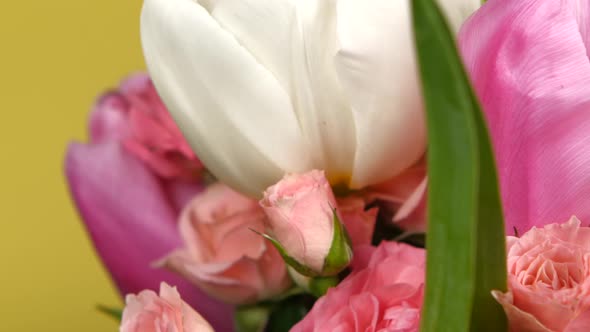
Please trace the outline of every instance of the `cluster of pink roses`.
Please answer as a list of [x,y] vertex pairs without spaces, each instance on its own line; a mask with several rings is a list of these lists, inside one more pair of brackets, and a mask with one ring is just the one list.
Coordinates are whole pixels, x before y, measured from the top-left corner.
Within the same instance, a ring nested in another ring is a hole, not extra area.
[[[316,301],[313,308],[292,331],[418,331],[425,283],[425,249],[387,240],[372,246],[378,214],[383,213],[389,222],[411,232],[425,231],[426,174],[423,160],[394,178],[362,190],[335,195],[322,171],[286,175],[281,181],[266,190],[261,200],[248,197],[211,178],[182,136],[146,75],[137,75],[125,81],[118,90],[102,96],[90,118],[90,143],[70,145],[65,166],[72,194],[97,249],[122,294],[128,294],[120,331],[231,331],[233,306],[276,300],[296,284],[306,290],[315,277],[335,277],[341,282]],[[463,25],[459,38],[459,48],[487,117],[498,164],[507,231],[508,246],[509,293],[492,293],[506,311],[512,331],[581,332],[590,328],[590,228],[582,226],[574,214],[586,223],[590,221],[590,175],[590,150],[586,147],[590,142],[590,6],[587,0],[490,0]],[[345,230],[336,246],[340,225]],[[159,295],[153,292],[161,285]]]
[[[521,238],[509,237],[509,283],[511,291],[505,294],[494,292],[494,296],[504,307],[511,323],[511,331],[551,332],[556,331],[579,332],[586,331],[590,325],[590,228],[582,227],[576,217],[563,224],[551,224],[541,229],[534,228]],[[368,245],[356,247],[351,273],[348,277],[316,302],[312,310],[292,331],[390,331],[415,332],[419,330],[420,312],[423,299],[425,258],[425,250],[403,244],[385,241],[376,248]],[[121,331],[156,331],[157,327],[167,331],[213,331],[212,327],[185,303],[181,301],[176,291],[163,283],[159,297],[151,290],[142,291],[138,296],[128,295]]]

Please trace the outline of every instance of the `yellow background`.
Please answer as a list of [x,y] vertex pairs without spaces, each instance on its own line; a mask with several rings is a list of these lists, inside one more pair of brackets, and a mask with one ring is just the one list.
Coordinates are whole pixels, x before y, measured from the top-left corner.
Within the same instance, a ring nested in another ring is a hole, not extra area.
[[106,88],[114,86],[124,75],[144,67],[140,46],[138,26],[141,0],[72,0],[22,1],[3,1],[0,10],[0,223],[0,331],[116,331],[118,325],[94,310],[95,303],[120,305],[120,301],[95,254],[68,196],[62,170],[62,162],[67,142],[73,139],[85,140],[87,115],[96,95]]

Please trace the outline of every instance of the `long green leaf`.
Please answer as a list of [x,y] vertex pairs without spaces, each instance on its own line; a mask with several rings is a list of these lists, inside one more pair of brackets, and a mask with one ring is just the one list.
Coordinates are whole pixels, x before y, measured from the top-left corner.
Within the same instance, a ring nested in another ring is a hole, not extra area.
[[429,141],[428,158],[429,175],[428,232],[427,242],[428,254],[426,294],[421,328],[421,332],[506,331],[505,316],[490,294],[491,289],[505,290],[506,286],[504,231],[495,167],[490,143],[481,112],[458,55],[452,35],[443,16],[433,0],[412,0],[412,7],[417,50],[427,115]]
[[487,128],[476,98],[473,96],[473,104],[474,116],[478,134],[479,148],[479,198],[477,224],[476,286],[474,296],[474,306],[472,312],[471,331],[507,331],[507,322],[503,309],[490,295],[491,290],[507,291],[507,262],[504,225],[501,201],[498,186],[498,180],[492,148]]

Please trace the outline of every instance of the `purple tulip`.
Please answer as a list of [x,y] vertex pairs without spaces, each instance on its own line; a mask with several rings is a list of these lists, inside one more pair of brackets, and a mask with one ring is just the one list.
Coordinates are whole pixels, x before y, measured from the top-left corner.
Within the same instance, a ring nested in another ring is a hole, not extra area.
[[73,143],[69,146],[65,162],[65,169],[72,196],[96,249],[122,295],[139,292],[145,289],[157,290],[162,281],[177,287],[185,300],[207,319],[219,331],[232,331],[232,308],[210,298],[187,281],[167,271],[153,268],[152,263],[182,245],[176,222],[182,208],[191,198],[202,190],[202,185],[195,180],[202,166],[192,153],[171,121],[162,114],[164,109],[147,75],[137,75],[124,82],[119,91],[108,94],[99,101],[90,119],[90,140],[89,144]]
[[498,164],[507,232],[523,234],[531,227],[566,221],[574,214],[584,223],[590,222],[590,1],[586,0],[490,0],[463,25],[460,35],[460,47],[467,67],[486,114]]

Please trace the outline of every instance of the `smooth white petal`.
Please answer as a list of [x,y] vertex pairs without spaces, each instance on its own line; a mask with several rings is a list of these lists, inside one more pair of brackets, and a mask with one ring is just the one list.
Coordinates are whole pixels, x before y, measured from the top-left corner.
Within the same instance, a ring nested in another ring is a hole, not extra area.
[[212,0],[208,6],[208,10],[224,29],[233,34],[240,43],[261,63],[274,74],[285,90],[289,92],[304,136],[309,143],[309,154],[313,161],[313,168],[324,169],[332,182],[349,181],[353,164],[355,140],[353,119],[349,105],[344,97],[333,63],[333,58],[339,48],[336,32],[336,1],[298,0]]
[[341,49],[335,58],[335,62],[342,84],[345,88],[353,108],[356,127],[356,154],[351,187],[359,188],[386,180],[398,174],[418,160],[425,150],[426,141],[424,116],[422,110],[412,38],[409,1],[371,0],[340,0],[338,8],[338,33]]
[[352,173],[356,142],[354,120],[350,106],[339,80],[334,64],[334,58],[339,49],[337,34],[337,0],[299,0],[297,8],[297,19],[298,25],[297,36],[293,38],[294,44],[292,57],[294,97],[297,115],[304,135],[309,139],[311,147],[309,151],[315,168],[324,169],[328,178],[332,184],[349,183]]
[[[239,190],[258,196],[263,189],[280,179],[285,172],[300,172],[309,168],[310,164],[306,154],[306,143],[303,137],[288,94],[272,74],[229,33],[219,26],[206,9],[193,0],[146,0],[142,11],[141,26],[142,41],[147,64],[158,91],[193,148],[208,168],[221,180]],[[211,9],[211,1],[206,6]]]
[[292,40],[294,36],[293,32],[296,27],[296,0],[209,0],[207,8],[211,15],[223,28],[234,36],[238,42],[254,56],[256,60],[272,73],[287,93],[291,93],[291,74],[292,70],[291,59],[293,44]]

